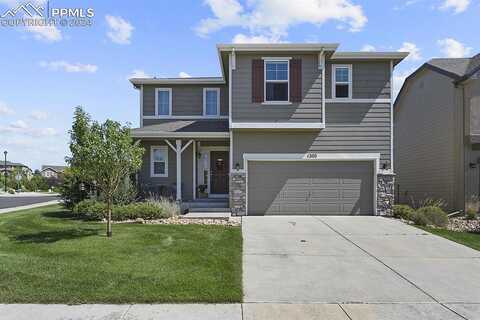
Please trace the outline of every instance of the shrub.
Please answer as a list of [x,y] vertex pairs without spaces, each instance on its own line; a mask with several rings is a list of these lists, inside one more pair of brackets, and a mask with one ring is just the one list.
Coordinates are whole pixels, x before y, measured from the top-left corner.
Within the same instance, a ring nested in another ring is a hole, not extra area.
[[[174,202],[164,199],[156,201],[151,201],[132,203],[125,205],[114,205],[112,209],[112,220],[116,221],[133,220],[139,218],[147,220],[167,218],[179,214],[180,210],[179,206]],[[107,210],[107,204],[103,202],[92,200],[84,200],[75,205],[73,209],[74,214],[81,217],[94,220],[101,220],[106,218]]]
[[66,168],[63,174],[63,178],[62,183],[59,188],[60,188],[60,194],[64,204],[68,209],[72,209],[77,204],[82,201],[86,199],[92,187],[87,183],[83,183],[77,176],[71,168]]
[[429,197],[425,198],[424,199],[417,202],[415,200],[412,196],[410,200],[411,204],[411,208],[418,209],[424,207],[433,207],[446,208],[447,204],[447,202],[446,201],[442,199],[438,199]]
[[76,215],[87,219],[94,220],[101,220],[106,217],[107,211],[107,207],[106,203],[101,202],[93,200],[83,200],[76,204],[73,208],[72,212]]
[[447,225],[448,221],[448,217],[446,213],[439,207],[433,206],[427,206],[419,208],[416,212],[418,213],[422,213],[425,217],[427,220],[429,225],[430,224],[439,227],[444,227]]
[[418,211],[414,211],[411,217],[411,219],[414,223],[415,225],[422,226],[426,226],[429,222],[427,218],[423,213]]
[[475,220],[477,215],[476,210],[472,208],[470,208],[466,210],[465,215],[466,219],[469,220]]
[[407,205],[394,205],[393,208],[393,214],[395,218],[399,218],[407,220],[411,220],[413,212],[415,211],[409,206]]

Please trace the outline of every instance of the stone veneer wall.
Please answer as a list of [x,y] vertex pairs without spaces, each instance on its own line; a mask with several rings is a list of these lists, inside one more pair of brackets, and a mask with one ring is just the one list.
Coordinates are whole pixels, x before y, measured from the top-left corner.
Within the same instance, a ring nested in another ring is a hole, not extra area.
[[232,216],[241,216],[246,215],[246,176],[245,172],[238,171],[234,171],[230,173],[230,207]]
[[[377,210],[376,214],[382,216],[393,216],[394,194],[394,180],[395,174],[391,173],[379,173],[377,176]],[[230,172],[230,208],[233,216],[242,216],[246,214],[246,177],[245,172],[238,171]]]
[[393,216],[394,194],[394,181],[395,173],[378,173],[377,178],[377,215],[384,216]]

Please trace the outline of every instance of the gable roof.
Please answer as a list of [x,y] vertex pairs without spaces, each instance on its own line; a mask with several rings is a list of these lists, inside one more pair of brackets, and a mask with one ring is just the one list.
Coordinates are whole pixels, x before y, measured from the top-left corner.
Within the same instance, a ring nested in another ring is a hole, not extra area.
[[48,165],[42,165],[41,170],[42,171],[47,170],[45,169],[50,169],[58,173],[60,173],[64,171],[67,167],[67,166]]
[[[6,165],[8,166],[19,167],[23,167],[28,168],[27,166],[21,163],[9,162],[11,161],[6,161]],[[0,161],[0,167],[4,167],[5,166],[5,162],[4,161]]]
[[470,78],[475,73],[480,70],[480,53],[470,58],[434,58],[425,63],[406,78],[396,98],[394,105],[396,105],[409,82],[420,72],[427,69],[437,72],[451,78],[455,83],[459,83]]
[[480,53],[470,58],[440,58],[432,59],[426,63],[435,68],[437,68],[441,70],[456,81],[461,81],[467,79],[472,75],[478,70],[480,69]]

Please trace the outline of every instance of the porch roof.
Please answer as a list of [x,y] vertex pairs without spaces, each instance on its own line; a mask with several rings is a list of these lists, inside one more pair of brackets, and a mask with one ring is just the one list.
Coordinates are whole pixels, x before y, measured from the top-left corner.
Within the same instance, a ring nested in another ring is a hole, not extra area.
[[180,137],[203,138],[229,138],[229,129],[228,120],[176,120],[157,124],[144,126],[139,128],[132,129],[132,137],[137,138],[167,138]]

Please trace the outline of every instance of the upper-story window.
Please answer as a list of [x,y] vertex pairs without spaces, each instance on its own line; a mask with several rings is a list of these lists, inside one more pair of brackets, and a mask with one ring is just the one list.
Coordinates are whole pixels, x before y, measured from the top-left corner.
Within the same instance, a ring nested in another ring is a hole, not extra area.
[[265,60],[265,102],[289,102],[289,61],[275,60]]
[[343,99],[352,99],[352,65],[332,65],[332,98]]
[[156,94],[155,98],[156,104],[156,115],[159,116],[171,116],[172,114],[172,89],[170,88],[156,88]]
[[204,88],[203,93],[203,115],[209,117],[214,117],[219,116],[220,112],[220,89],[218,88]]

